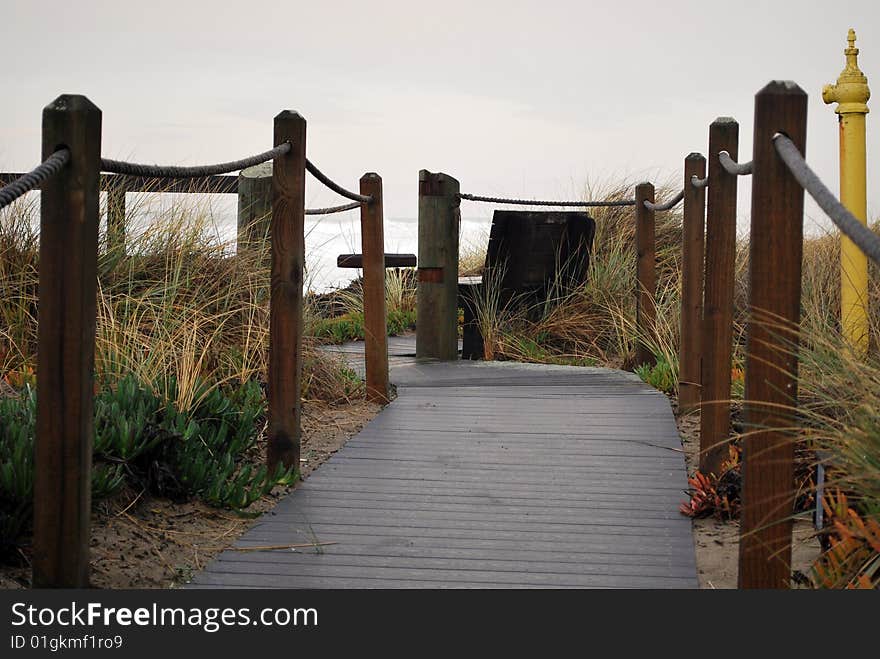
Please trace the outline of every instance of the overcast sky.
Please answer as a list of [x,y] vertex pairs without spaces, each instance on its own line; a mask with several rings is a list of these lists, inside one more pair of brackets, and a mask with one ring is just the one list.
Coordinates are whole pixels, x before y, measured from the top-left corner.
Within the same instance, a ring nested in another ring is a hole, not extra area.
[[[129,2],[2,0],[3,14],[0,126],[0,170],[23,170],[36,164],[40,150],[40,111],[61,92],[87,94],[103,111],[103,155],[147,162],[193,164],[233,159],[271,146],[273,116],[281,109],[297,109],[308,119],[308,156],[331,176],[353,189],[363,171],[376,171],[384,177],[387,217],[416,217],[418,169],[449,172],[461,181],[463,191],[482,194],[561,198],[582,195],[585,185],[627,178],[680,182],[682,158],[691,151],[706,152],[708,124],[719,115],[732,115],[741,122],[741,160],[751,159],[753,94],[771,79],[793,79],[810,95],[807,158],[833,190],[837,190],[837,115],[821,101],[821,85],[835,81],[843,66],[847,28],[858,30],[861,68],[880,89],[880,4],[876,0],[771,2],[651,1],[506,2],[385,0],[324,2],[243,0]],[[868,117],[869,182],[878,180],[879,113]],[[334,204],[336,197],[312,182],[308,194],[309,205]],[[869,191],[869,215],[880,216],[880,184]],[[488,216],[490,209],[467,206],[464,216]]]

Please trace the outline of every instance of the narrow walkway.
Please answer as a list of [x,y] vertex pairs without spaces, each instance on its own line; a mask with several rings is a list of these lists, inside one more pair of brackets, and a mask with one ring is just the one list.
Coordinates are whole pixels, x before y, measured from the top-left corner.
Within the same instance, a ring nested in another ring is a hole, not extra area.
[[677,512],[687,482],[678,434],[667,398],[631,374],[607,369],[476,362],[416,364],[408,355],[415,350],[410,338],[393,341],[392,380],[398,385],[398,398],[237,542],[240,547],[313,543],[336,543],[312,549],[243,552],[225,551],[195,578],[191,587],[322,588],[511,587],[696,588],[697,584],[691,522]]

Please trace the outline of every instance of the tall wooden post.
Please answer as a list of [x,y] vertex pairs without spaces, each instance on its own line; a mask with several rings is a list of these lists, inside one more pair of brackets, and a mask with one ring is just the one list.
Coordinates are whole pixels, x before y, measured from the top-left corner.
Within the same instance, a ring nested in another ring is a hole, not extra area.
[[460,215],[459,182],[446,174],[429,172],[422,169],[419,174],[418,263],[416,355],[420,359],[455,360],[458,354],[457,298],[459,234]]
[[699,405],[701,397],[701,380],[702,338],[701,334],[703,297],[705,189],[696,187],[691,182],[692,177],[705,178],[706,160],[700,153],[691,153],[686,157],[684,165],[683,231],[682,246],[682,288],[680,342],[679,408],[683,411],[693,410]]
[[363,264],[363,291],[365,334],[365,359],[367,399],[382,404],[388,403],[388,361],[385,283],[385,266],[382,185],[382,178],[376,173],[367,173],[360,180],[360,194],[373,197],[371,203],[361,205],[361,225]]
[[124,250],[125,242],[126,190],[121,179],[117,178],[107,191],[107,247],[108,251]]
[[269,419],[267,461],[270,468],[275,468],[280,462],[299,471],[301,429],[301,388],[303,317],[304,229],[306,158],[306,120],[295,112],[283,111],[274,119],[274,146],[290,141],[291,148],[288,153],[275,159],[273,168],[272,191],[270,324],[268,376],[268,415]]
[[34,525],[33,586],[39,587],[87,588],[89,581],[89,553],[93,419],[94,354],[96,323],[96,272],[100,207],[99,188],[102,112],[84,96],[62,95],[44,109],[42,152],[44,159],[61,147],[70,149],[70,162],[42,185],[40,239],[36,438],[34,456]]
[[655,199],[655,191],[652,183],[641,183],[635,187],[636,217],[637,286],[636,326],[637,332],[636,365],[646,364],[654,365],[656,362],[652,345],[656,336],[656,312],[655,303],[656,281],[655,246],[655,212],[645,207],[645,201],[653,203]]
[[712,123],[709,130],[709,146],[706,236],[705,283],[702,350],[702,397],[700,423],[700,472],[720,474],[721,465],[726,457],[730,426],[730,412],[734,289],[735,281],[737,176],[729,174],[722,166],[718,158],[719,151],[727,151],[735,161],[738,157],[738,123],[730,117],[720,117]]
[[237,206],[237,251],[241,252],[250,249],[262,249],[270,234],[270,221],[272,216],[273,162],[266,162],[241,171],[238,177]]
[[775,150],[772,139],[777,132],[783,132],[805,154],[807,95],[794,82],[774,81],[757,93],[755,103],[750,250],[750,313],[747,344],[745,424],[749,434],[744,438],[743,457],[742,521],[739,554],[739,584],[741,588],[788,588],[790,580],[792,516],[794,499],[794,434],[789,430],[796,422],[798,356],[797,349],[801,294],[801,274],[804,192]]

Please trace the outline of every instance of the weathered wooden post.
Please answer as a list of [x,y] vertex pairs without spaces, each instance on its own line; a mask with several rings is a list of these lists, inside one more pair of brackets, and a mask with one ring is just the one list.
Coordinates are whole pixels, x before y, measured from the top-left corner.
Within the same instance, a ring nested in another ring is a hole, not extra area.
[[90,537],[94,359],[96,320],[96,272],[100,208],[99,185],[102,113],[85,96],[63,94],[43,110],[42,151],[44,159],[63,146],[70,150],[70,163],[42,184],[40,238],[36,436],[34,456],[34,525],[33,586],[85,588],[89,583],[89,543]]
[[738,157],[738,123],[730,117],[719,117],[710,126],[708,172],[709,183],[707,199],[705,287],[703,320],[702,392],[700,427],[700,472],[720,474],[721,465],[726,457],[730,426],[730,409],[736,243],[737,176],[727,172],[721,164],[717,154],[726,150],[735,161]]
[[249,249],[263,249],[270,232],[270,222],[272,215],[273,163],[269,161],[240,171],[238,178],[237,241],[237,249],[239,253]]
[[107,247],[108,251],[124,250],[125,246],[126,189],[121,177],[116,177],[107,190]]
[[382,178],[376,173],[366,173],[360,180],[360,194],[372,197],[371,203],[361,205],[361,225],[363,264],[363,292],[365,335],[365,362],[367,399],[382,404],[389,402],[387,330],[385,287],[385,266],[382,185]]
[[706,166],[705,158],[700,153],[691,153],[685,159],[684,170],[683,226],[682,249],[682,292],[680,338],[679,408],[683,411],[693,410],[699,405],[701,397],[701,361],[702,357],[701,338],[703,291],[705,188],[694,186],[691,181],[692,176],[702,180],[705,176]]
[[274,162],[272,178],[270,327],[268,375],[268,414],[269,418],[267,460],[270,470],[279,464],[299,470],[301,427],[301,387],[303,316],[304,225],[306,160],[306,120],[295,112],[283,111],[274,119],[274,146],[289,142],[291,147],[287,154],[277,157]]
[[791,430],[796,418],[798,357],[797,352],[801,294],[801,272],[804,192],[775,150],[772,137],[778,132],[785,133],[805,155],[807,96],[793,81],[773,81],[756,94],[755,105],[750,252],[750,287],[745,394],[745,422],[748,433],[743,439],[742,498],[743,507],[739,555],[739,587],[744,588],[788,588],[790,581],[792,517],[794,498],[794,434]]
[[655,246],[655,212],[645,206],[645,200],[654,204],[655,192],[653,184],[645,182],[636,186],[635,191],[636,213],[636,232],[635,236],[637,257],[636,324],[637,335],[636,365],[646,364],[654,365],[656,361],[651,345],[656,334],[656,312],[655,303],[656,281]]
[[456,360],[458,355],[457,296],[460,210],[459,182],[446,174],[429,172],[423,169],[419,174],[418,263],[416,356],[421,359]]

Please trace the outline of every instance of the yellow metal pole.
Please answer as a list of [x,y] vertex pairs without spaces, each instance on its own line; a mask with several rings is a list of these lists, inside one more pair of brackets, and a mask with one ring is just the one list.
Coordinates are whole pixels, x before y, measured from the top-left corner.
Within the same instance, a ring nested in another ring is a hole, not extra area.
[[[835,84],[823,87],[822,97],[826,104],[837,103],[836,113],[839,117],[840,163],[840,195],[842,204],[866,225],[867,219],[866,184],[866,135],[865,118],[868,111],[867,103],[870,93],[866,76],[859,70],[857,59],[860,50],[855,47],[856,33],[851,28],[848,33],[848,46],[845,50],[846,65]],[[866,255],[848,238],[841,236],[841,324],[844,336],[851,346],[862,355],[868,350],[868,264]]]

